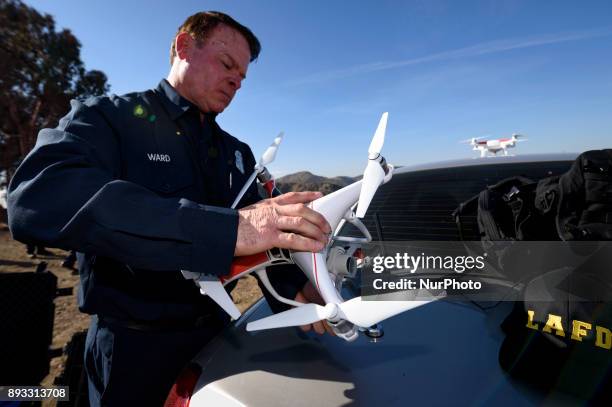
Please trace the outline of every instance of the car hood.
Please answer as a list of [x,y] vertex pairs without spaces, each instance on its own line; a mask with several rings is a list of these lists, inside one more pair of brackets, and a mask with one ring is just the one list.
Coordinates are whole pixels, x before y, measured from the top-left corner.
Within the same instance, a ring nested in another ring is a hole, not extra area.
[[203,369],[190,405],[314,406],[369,405],[418,405],[422,406],[451,405],[581,405],[580,401],[561,394],[544,395],[536,393],[509,379],[498,363],[498,351],[504,337],[498,325],[509,311],[512,303],[504,303],[485,312],[469,305],[438,301],[391,318],[381,323],[385,335],[375,343],[364,334],[351,344],[335,337],[302,332],[296,327],[248,333],[245,329],[246,323],[270,315],[266,302],[260,302],[231,327],[226,330],[199,354],[196,361]]

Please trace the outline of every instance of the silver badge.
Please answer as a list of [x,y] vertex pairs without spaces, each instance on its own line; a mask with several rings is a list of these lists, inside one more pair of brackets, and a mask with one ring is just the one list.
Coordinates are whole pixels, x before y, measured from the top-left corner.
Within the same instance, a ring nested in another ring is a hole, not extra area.
[[240,151],[236,150],[235,153],[235,164],[239,171],[243,174],[245,173],[244,168],[243,159],[242,155]]

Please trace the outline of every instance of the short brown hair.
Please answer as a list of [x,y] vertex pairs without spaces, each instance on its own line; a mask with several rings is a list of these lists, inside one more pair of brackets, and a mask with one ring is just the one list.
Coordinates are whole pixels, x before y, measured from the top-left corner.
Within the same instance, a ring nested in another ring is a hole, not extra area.
[[198,41],[203,41],[206,37],[214,28],[220,24],[224,24],[236,30],[243,35],[249,45],[251,57],[250,62],[254,61],[258,56],[261,50],[261,45],[259,41],[249,28],[244,26],[225,13],[214,11],[209,11],[205,12],[200,12],[189,16],[179,28],[173,39],[170,50],[170,65],[172,65],[176,53],[175,44],[176,36],[183,32],[189,33],[192,37]]

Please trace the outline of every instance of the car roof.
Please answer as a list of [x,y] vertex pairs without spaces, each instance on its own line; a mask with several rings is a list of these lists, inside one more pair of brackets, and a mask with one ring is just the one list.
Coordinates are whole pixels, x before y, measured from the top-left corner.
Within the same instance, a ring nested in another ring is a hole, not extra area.
[[401,166],[394,172],[394,175],[403,173],[448,168],[475,166],[512,164],[521,163],[552,162],[550,161],[573,161],[578,155],[578,153],[551,153],[547,154],[530,154],[511,156],[476,157],[463,159],[447,160],[436,162],[424,163],[411,165]]

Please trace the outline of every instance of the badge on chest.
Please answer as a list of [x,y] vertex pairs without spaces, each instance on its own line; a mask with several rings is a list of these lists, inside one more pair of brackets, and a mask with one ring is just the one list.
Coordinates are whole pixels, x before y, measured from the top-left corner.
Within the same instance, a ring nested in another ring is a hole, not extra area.
[[237,169],[244,175],[245,172],[243,158],[242,153],[238,150],[236,150],[235,153],[235,164]]

